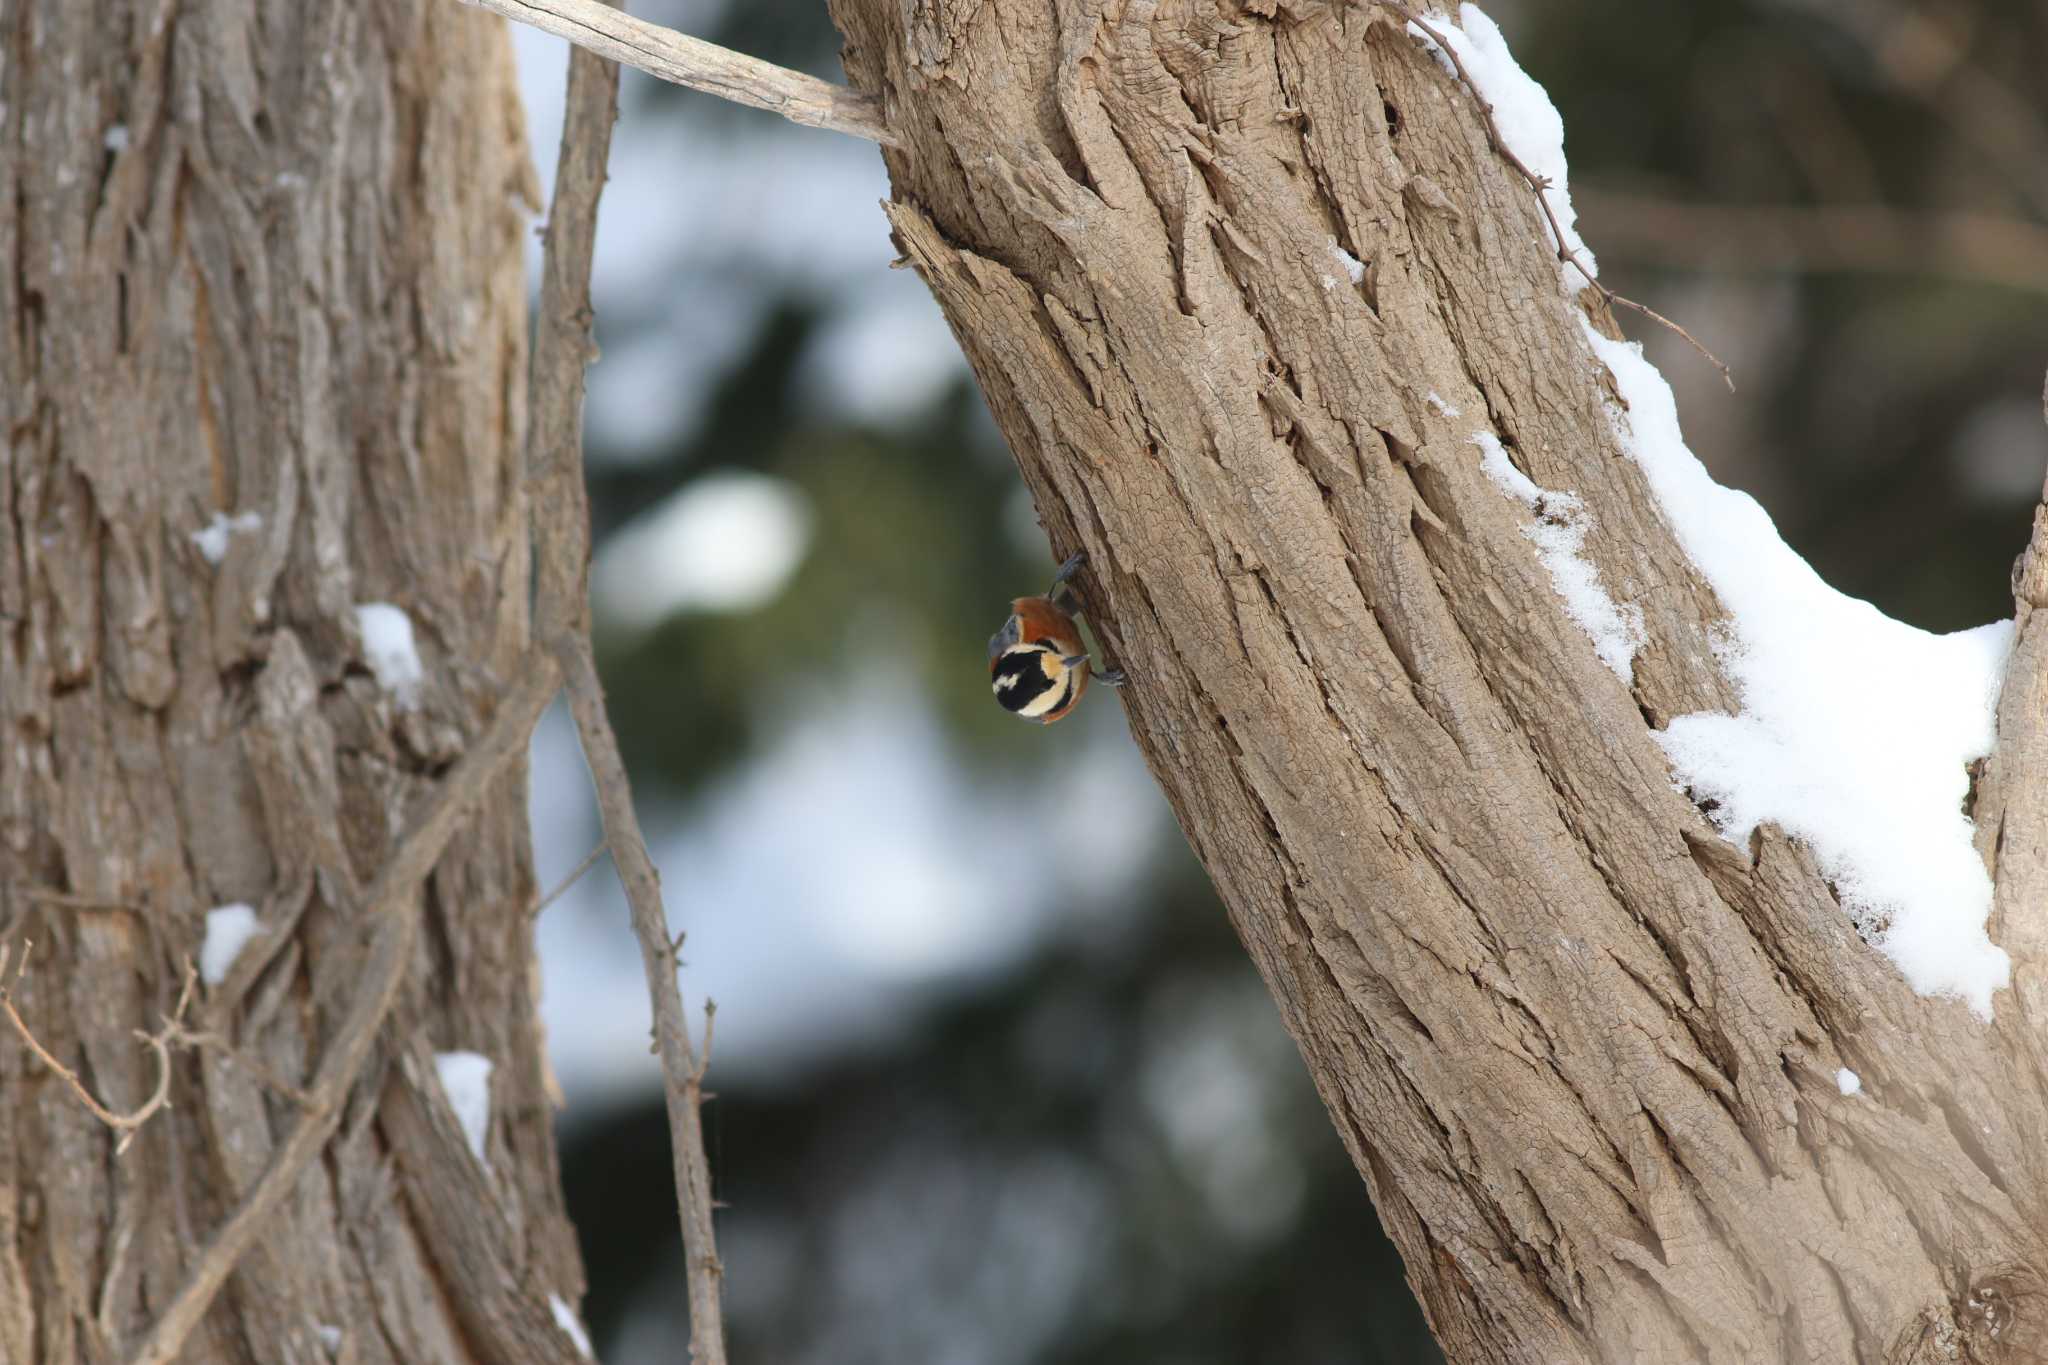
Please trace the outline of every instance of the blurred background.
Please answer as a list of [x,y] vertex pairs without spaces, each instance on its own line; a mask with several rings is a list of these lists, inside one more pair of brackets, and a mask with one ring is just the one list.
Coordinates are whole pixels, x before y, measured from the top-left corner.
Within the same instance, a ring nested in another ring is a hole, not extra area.
[[[1421,1362],[1437,1359],[1377,1222],[1269,1002],[1103,692],[1050,730],[1018,723],[988,701],[983,644],[1013,595],[1042,590],[1054,562],[1027,498],[937,311],[914,274],[891,270],[877,150],[626,73],[594,282],[600,344],[587,413],[602,664],[686,959],[686,997],[719,1003],[707,1132],[719,1192],[733,1357],[750,1365]],[[2007,582],[2048,463],[2040,400],[2048,329],[2048,4],[1549,0],[1488,7],[1564,115],[1579,224],[1610,285],[1679,319],[1735,367],[1737,394],[1674,337],[1627,321],[1675,386],[1692,446],[1722,480],[1754,492],[1826,578],[1916,625],[1947,631],[2010,614]],[[539,926],[568,1191],[593,1283],[583,1310],[608,1365],[677,1360],[687,1330],[665,1133],[639,963],[609,868],[600,864],[546,909]],[[842,79],[822,0],[635,0],[640,15],[827,79]],[[574,736],[556,714],[535,738],[532,810],[543,885],[567,876],[599,839]],[[566,50],[520,29],[519,54],[542,181],[552,180]],[[1021,846],[1050,851],[1049,872],[1024,880],[1009,871]]]

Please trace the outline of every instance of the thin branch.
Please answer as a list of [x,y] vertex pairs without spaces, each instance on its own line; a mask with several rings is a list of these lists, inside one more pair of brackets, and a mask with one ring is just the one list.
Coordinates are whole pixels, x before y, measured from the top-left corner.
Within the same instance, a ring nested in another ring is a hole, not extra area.
[[32,884],[16,884],[9,889],[32,901],[62,908],[93,910],[122,910],[139,914],[143,913],[143,907],[135,902],[69,892]]
[[1531,187],[1552,231],[1559,261],[1572,265],[1609,306],[1619,305],[1634,310],[1676,333],[1719,370],[1731,393],[1735,387],[1730,368],[1679,324],[1645,305],[1621,295],[1605,286],[1571,248],[1546,194],[1552,182],[1531,170],[1508,146],[1499,129],[1492,108],[1445,36],[1399,0],[1372,0],[1427,35],[1451,63],[1460,81],[1471,91],[1480,110],[1489,144]]
[[530,918],[536,918],[571,888],[608,850],[609,844],[601,839],[558,884],[537,901],[530,913]]
[[888,125],[879,101],[861,93],[712,44],[668,28],[631,17],[597,0],[462,0],[562,38],[576,46],[670,82],[769,111],[800,124],[844,133],[891,147],[903,145]]
[[[4,981],[12,947],[0,946],[0,1006],[25,1044],[56,1075],[62,1080],[101,1123],[121,1134],[115,1148],[116,1156],[126,1151],[140,1127],[167,1105],[171,1070],[169,1043],[185,1041],[182,1019],[191,1001],[196,975],[188,962],[186,966],[184,984],[173,1013],[165,1019],[165,1027],[154,1034],[134,1029],[134,1037],[152,1050],[157,1068],[157,1082],[151,1095],[137,1108],[125,1114],[114,1111],[99,1101],[78,1075],[49,1052],[26,1024],[13,1003],[11,983]],[[16,980],[27,973],[32,942],[25,941]]]
[[308,1107],[314,1102],[306,1090],[287,1081],[272,1068],[233,1044],[219,1033],[208,1030],[194,1031],[179,1026],[168,1040],[182,1047],[211,1049],[230,1064],[246,1070],[263,1085],[302,1109]]
[[693,1054],[656,873],[634,810],[630,787],[595,668],[588,613],[589,517],[581,460],[581,422],[586,368],[592,354],[589,285],[597,211],[616,108],[617,69],[583,50],[572,53],[561,148],[549,221],[529,390],[529,489],[540,568],[534,615],[536,632],[558,660],[603,819],[605,839],[628,900],[648,986],[662,1068],[690,1306],[692,1359],[699,1365],[725,1365],[721,1299],[722,1266],[716,1250],[710,1175],[701,1123],[702,1069]]
[[372,932],[362,971],[363,985],[323,1057],[302,1114],[258,1181],[214,1238],[129,1361],[129,1365],[170,1365],[234,1268],[339,1123],[345,1099],[369,1057],[383,1022],[397,1000],[417,934],[421,886],[456,830],[505,767],[525,751],[534,725],[557,689],[559,675],[552,659],[541,655],[532,660],[481,740],[471,746],[439,787],[366,894],[363,921]]
[[620,878],[628,900],[654,1010],[655,1041],[663,1069],[678,1196],[682,1214],[691,1303],[692,1359],[698,1365],[725,1365],[719,1301],[723,1267],[715,1249],[710,1173],[704,1150],[700,1108],[703,1074],[691,1044],[656,871],[639,827],[622,758],[605,707],[587,635],[563,641],[558,655]]

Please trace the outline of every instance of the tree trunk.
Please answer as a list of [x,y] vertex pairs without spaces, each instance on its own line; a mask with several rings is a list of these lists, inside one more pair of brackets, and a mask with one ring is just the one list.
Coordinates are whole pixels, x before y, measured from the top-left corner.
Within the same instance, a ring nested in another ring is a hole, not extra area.
[[[133,1033],[160,1029],[215,906],[250,904],[263,928],[184,1021],[214,1041],[173,1050],[168,1100],[125,1150],[56,1073],[0,1023],[0,1362],[107,1362],[127,1357],[266,1168],[365,971],[366,891],[420,805],[489,720],[527,648],[528,557],[521,475],[526,353],[522,237],[535,195],[504,26],[441,0],[303,5],[236,0],[9,0],[0,7],[0,400],[6,441],[0,512],[0,944],[35,946],[12,1000],[39,1042],[112,1110],[133,1110],[157,1085],[157,1061]],[[400,1001],[338,1124],[185,1345],[184,1361],[528,1361],[578,1358],[548,1299],[578,1300],[582,1270],[562,1207],[534,1003],[524,765],[515,760],[435,865]],[[373,674],[355,607],[392,602],[409,614],[426,667],[416,688]],[[487,1141],[479,1163],[437,1081],[433,1054],[457,1049],[492,1060]]]
[[[1616,389],[1581,328],[1530,188],[1492,150],[1474,97],[1384,11],[1303,0],[833,0],[853,84],[881,98],[903,147],[887,151],[897,241],[942,304],[1013,447],[1057,552],[1091,551],[1082,590],[1113,660],[1128,669],[1130,726],[1278,1002],[1450,1358],[1466,1362],[2034,1359],[2048,1344],[2039,1276],[2048,1211],[2039,960],[2044,814],[2036,731],[2043,628],[2025,618],[1977,815],[1999,888],[1993,934],[2014,954],[2015,981],[1987,1026],[1954,1000],[1921,998],[1857,935],[1806,850],[1767,825],[1743,855],[1677,790],[1653,732],[1675,714],[1735,708],[1712,645],[1723,608],[1676,543],[1608,414]],[[1601,663],[1521,532],[1527,514],[1482,473],[1472,429],[1491,429],[1537,485],[1575,490],[1592,514],[1584,551],[1612,596],[1644,617],[1632,686]],[[2048,572],[2029,559],[2021,589],[2048,602]],[[1841,1066],[1861,1073],[1863,1094],[1839,1093]],[[1337,246],[1367,266],[1353,286]]]

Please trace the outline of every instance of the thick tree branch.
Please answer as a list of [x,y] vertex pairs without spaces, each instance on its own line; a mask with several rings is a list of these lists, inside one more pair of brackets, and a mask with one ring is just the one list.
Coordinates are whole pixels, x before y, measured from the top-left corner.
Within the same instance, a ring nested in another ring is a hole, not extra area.
[[591,356],[589,286],[597,210],[616,107],[617,67],[581,49],[571,56],[564,128],[549,224],[530,388],[532,407],[528,460],[535,535],[540,557],[536,629],[561,666],[614,860],[629,902],[643,957],[663,1071],[690,1300],[693,1359],[701,1365],[723,1365],[725,1358],[720,1292],[722,1269],[715,1246],[709,1165],[704,1150],[700,1109],[703,1069],[691,1045],[658,880],[633,808],[630,787],[594,665],[587,618],[588,514],[581,459],[581,417],[586,367]]
[[[1977,847],[1996,878],[1991,934],[2012,958],[2012,990],[2001,1002],[2000,1022],[2015,1047],[2031,1056],[2039,1073],[2048,1075],[2048,1046],[2042,1042],[2044,1023],[2048,1023],[2048,918],[2040,910],[2048,890],[2048,778],[2048,669],[2048,550],[2048,488],[2044,488],[2027,546],[2013,566],[2012,584],[2015,609],[2012,649],[1999,699],[1997,747],[1985,762],[1976,793]],[[2044,391],[2044,418],[2048,418],[2048,391]]]
[[[1396,16],[1418,6],[1158,8],[1112,23],[1085,0],[1063,0],[999,28],[971,7],[833,0],[854,84],[884,93],[910,150],[888,153],[896,242],[946,310],[1055,544],[1089,549],[1092,622],[1139,682],[1123,695],[1132,731],[1281,1008],[1452,1361],[1911,1360],[2018,1352],[1982,1306],[2038,1274],[2048,1162],[2031,1139],[2048,1107],[2038,1066],[1955,999],[1925,998],[1859,936],[1812,852],[1769,823],[1732,845],[1672,780],[1670,718],[1740,712],[1744,697],[1718,661],[1730,618],[1658,501],[1653,443],[1678,440],[1668,393],[1585,330],[1579,298],[1564,295],[1528,174],[1491,150],[1501,131],[1474,119]],[[1573,550],[1629,627],[1626,665],[1607,660],[1532,536],[1524,488],[1584,509]]]
[[[0,922],[38,920],[35,973],[13,999],[38,1041],[124,1123],[154,1094],[168,1097],[128,1148],[0,1017],[0,1360],[315,1360],[572,1359],[546,1298],[584,1281],[563,1201],[530,974],[525,969],[534,886],[523,771],[530,728],[558,677],[530,636],[527,528],[520,473],[529,328],[521,246],[537,196],[505,24],[436,0],[313,6],[231,0],[112,0],[96,7],[7,8],[6,101],[83,136],[24,140],[17,116],[0,144],[0,421],[11,432],[0,489],[0,733]],[[450,1266],[483,1264],[416,1216],[441,1150],[392,1138],[387,1060],[434,1041],[492,1058],[493,1214],[518,1235],[499,1244],[505,1287],[537,1349],[507,1356],[450,1295]],[[197,951],[211,907],[254,906],[265,931],[179,1020],[176,961]],[[357,607],[402,606],[422,656],[418,693],[378,680]]]
[[878,101],[851,90],[624,14],[597,0],[463,0],[563,38],[578,47],[651,74],[657,78],[781,115],[796,123],[844,133],[889,146],[899,145]]

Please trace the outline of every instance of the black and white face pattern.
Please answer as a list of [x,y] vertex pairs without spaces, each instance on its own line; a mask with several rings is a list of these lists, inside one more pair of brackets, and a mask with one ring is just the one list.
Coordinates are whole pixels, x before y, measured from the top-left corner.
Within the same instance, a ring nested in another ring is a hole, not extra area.
[[996,699],[1004,708],[1027,718],[1038,719],[1058,710],[1070,700],[1077,681],[1076,669],[1069,667],[1054,649],[1035,644],[1013,646],[1000,656],[993,673],[992,685]]

